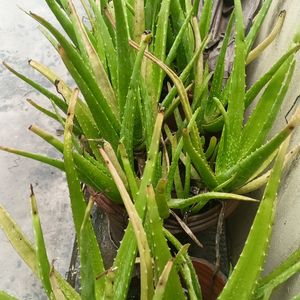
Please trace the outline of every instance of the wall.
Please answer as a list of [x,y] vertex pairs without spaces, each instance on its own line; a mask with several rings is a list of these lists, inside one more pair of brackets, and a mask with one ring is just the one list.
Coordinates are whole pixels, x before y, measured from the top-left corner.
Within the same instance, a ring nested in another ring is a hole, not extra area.
[[[281,188],[279,194],[279,199],[277,211],[269,253],[266,264],[264,274],[268,273],[293,251],[300,247],[300,158],[293,163],[289,172],[283,176]],[[278,1],[274,0],[259,37],[258,42],[268,35],[280,11],[284,9],[287,11],[285,22],[281,32],[274,43],[254,62],[248,67],[248,84],[250,86],[266,72],[272,65],[287,49],[294,35],[300,28],[300,5],[299,0],[294,0]],[[255,212],[255,207],[250,205],[241,205],[235,215],[229,223],[229,230],[231,237],[235,240],[232,244],[233,259],[236,260],[242,248]],[[300,95],[300,54],[298,54],[295,74],[278,118],[271,132],[271,137],[285,125],[285,115],[294,102],[297,96]],[[288,300],[294,295],[300,293],[300,275],[296,275],[280,288],[272,295],[272,300]],[[291,147],[300,143],[300,131],[298,127],[292,139]]]

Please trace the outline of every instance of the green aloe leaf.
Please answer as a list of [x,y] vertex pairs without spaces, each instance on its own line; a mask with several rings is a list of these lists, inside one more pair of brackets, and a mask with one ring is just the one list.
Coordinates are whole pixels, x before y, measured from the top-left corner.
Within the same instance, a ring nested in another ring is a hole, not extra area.
[[96,4],[94,0],[89,0],[90,5],[94,13],[95,19],[95,33],[96,37],[99,47],[103,47],[103,51],[106,58],[108,67],[109,69],[110,79],[115,90],[119,89],[118,88],[117,61],[117,56],[115,47],[112,36],[111,36],[103,15],[102,15],[100,7]]
[[[172,160],[170,168],[169,167],[168,180],[166,189],[166,193],[168,196],[171,192],[173,184],[173,182],[175,174],[178,164],[179,159],[182,152],[183,146],[184,145],[183,138],[181,138],[178,142],[178,144],[173,156],[172,155]],[[187,126],[187,130],[191,130],[190,129],[193,125],[199,113],[200,109],[199,107],[194,113],[190,121]]]
[[210,28],[211,20],[212,16],[213,0],[205,0],[204,3],[201,13],[199,24],[200,33],[201,35],[201,39],[203,39],[208,35]]
[[243,130],[240,151],[241,158],[257,148],[261,146],[265,139],[274,122],[285,96],[295,69],[295,62],[292,56],[276,73],[270,81],[268,85],[247,122]]
[[[112,182],[111,178],[107,177],[107,174],[102,172],[99,164],[95,165],[93,162],[86,159],[75,152],[74,154],[77,167],[81,181],[85,182],[97,190],[101,191],[105,191],[113,200],[118,201],[120,196],[113,191],[115,188],[110,189],[109,187]],[[4,151],[32,159],[49,165],[59,169],[65,172],[64,162],[59,160],[48,157],[43,155],[32,153],[17,149],[6,147],[0,146],[0,150]],[[62,148],[59,149],[63,152]],[[57,141],[61,143],[58,139]]]
[[126,97],[128,92],[129,84],[129,80],[128,80],[131,76],[133,67],[132,58],[133,54],[128,43],[129,37],[129,33],[126,15],[125,0],[113,0],[115,16],[116,20],[116,37],[117,45],[118,81],[118,94],[119,104],[121,115],[126,102]]
[[118,136],[116,131],[118,131],[120,126],[119,122],[103,96],[103,95],[96,82],[94,77],[91,73],[78,53],[74,48],[59,31],[52,26],[48,21],[32,13],[30,15],[38,22],[50,31],[60,44],[59,52],[66,66],[69,70],[79,87],[90,109],[98,128],[100,128],[104,138],[111,141],[112,144],[117,145],[118,141]]
[[[104,112],[97,102],[100,96],[95,97],[87,85],[82,79],[81,75],[76,69],[66,54],[63,48],[59,47],[58,51],[64,63],[72,76],[79,87],[89,108],[89,112],[85,111],[85,113],[91,113],[92,116],[82,121],[87,121],[85,128],[88,127],[91,131],[88,136],[94,136],[94,134],[97,138],[102,137],[107,139],[116,147],[118,140],[118,136],[117,132],[119,129],[119,124],[115,126],[117,126],[117,130],[113,129],[113,126],[108,117]],[[59,81],[57,86],[60,86],[61,81]],[[101,125],[104,119],[106,123]],[[79,113],[76,111],[77,115]],[[62,92],[61,90],[58,91]]]
[[14,221],[8,213],[3,207],[0,207],[0,224],[1,228],[14,248],[22,259],[37,276],[39,275],[36,253],[34,249],[31,244],[20,229],[19,227]]
[[146,84],[144,80],[140,80],[140,94],[142,102],[142,108],[140,109],[141,113],[140,112],[145,132],[145,142],[147,150],[149,150],[151,144],[151,140],[153,132],[154,125],[157,115],[157,106],[154,107],[151,98],[147,89]]
[[41,280],[42,284],[49,299],[51,299],[53,293],[49,276],[50,274],[50,266],[47,254],[43,233],[40,221],[38,210],[37,203],[35,195],[33,191],[33,187],[31,185],[31,193],[30,197],[31,205],[32,216],[33,226],[35,238],[35,244],[39,277]]
[[[199,56],[204,50],[207,43],[207,39],[202,42],[202,46],[198,48],[189,61],[180,75],[179,78],[182,82],[185,82],[190,74]],[[168,109],[177,93],[177,86],[175,83],[175,86],[174,86],[163,100],[161,103],[164,108]]]
[[[105,104],[102,104],[103,98],[99,89],[97,94],[97,90],[94,94],[88,85],[82,78],[80,71],[77,71],[72,62],[67,55],[66,51],[61,47],[59,47],[58,51],[63,61],[73,78],[80,88],[81,91],[88,106],[97,126],[96,130],[100,132],[100,137],[104,137],[110,140],[110,142],[116,146],[117,146],[119,126],[120,126],[118,119],[117,121],[114,116],[105,113],[105,109],[107,108]],[[92,122],[92,118],[90,118],[89,122]],[[103,124],[101,123],[106,122]]]
[[[88,143],[96,159],[101,160],[97,147],[97,143],[92,140],[98,139],[102,136],[98,128],[90,111],[86,105],[81,99],[77,99],[77,105],[75,111],[75,116],[83,132],[84,136]],[[67,103],[69,103],[71,97],[72,91],[64,82],[60,80],[56,80],[55,84],[58,92],[63,96]],[[74,128],[75,130],[75,126],[72,131],[75,133]]]
[[213,192],[208,192],[206,193],[202,193],[192,197],[183,199],[175,198],[171,199],[168,201],[168,205],[170,208],[181,209],[188,207],[194,204],[196,204],[196,206],[200,205],[202,207],[209,201],[213,199],[233,200],[242,201],[257,202],[258,200],[248,197],[231,193]]
[[0,146],[0,150],[15,154],[21,156],[33,159],[34,160],[39,161],[43,163],[47,164],[64,171],[64,165],[63,161],[62,161],[52,158],[42,155],[28,152],[12,148]]
[[258,281],[258,285],[255,292],[255,299],[259,299],[267,295],[271,295],[274,289],[278,287],[278,286],[286,281],[291,277],[300,271],[300,249],[298,249],[286,258],[282,263],[266,276],[262,278]]
[[218,300],[229,299],[247,300],[251,298],[256,287],[258,278],[262,270],[272,231],[272,225],[274,220],[277,200],[277,193],[280,181],[281,173],[284,161],[285,154],[290,140],[287,140],[280,149],[262,199],[246,242],[237,264],[234,269],[223,291],[219,297]]
[[[130,219],[130,223],[133,229],[139,250],[140,260],[141,287],[141,299],[151,299],[153,295],[153,280],[152,261],[151,254],[149,246],[147,239],[146,233],[143,227],[142,221],[119,175],[104,150],[100,149],[101,154],[106,163],[109,170],[118,188],[123,200],[124,205]],[[122,267],[121,265],[118,267]]]
[[0,299],[5,300],[17,300],[17,298],[14,298],[16,297],[10,295],[7,293],[3,291],[0,291]]
[[191,159],[200,176],[205,183],[209,189],[213,189],[218,186],[218,182],[205,157],[201,156],[193,146],[187,129],[183,129],[183,139],[184,147]]
[[[72,134],[73,120],[75,111],[76,101],[78,97],[78,90],[75,89],[69,103],[68,114],[65,126],[64,137],[64,151],[63,149],[66,175],[70,194],[71,206],[74,224],[78,239],[79,248],[82,250],[80,242],[80,231],[85,215],[86,205],[77,174],[75,170],[72,145]],[[103,278],[96,280],[96,275],[104,271],[104,267],[98,244],[89,217],[87,226],[85,230],[86,238],[89,239],[90,246],[88,251],[92,259],[92,266],[94,282],[95,285],[96,299],[101,299],[104,291],[104,286],[105,282]]]
[[222,91],[222,87],[224,78],[224,74],[225,62],[226,52],[231,34],[234,18],[234,13],[233,13],[230,18],[227,27],[225,35],[223,40],[221,49],[217,61],[210,90],[208,107],[207,108],[207,112],[211,112],[212,110],[212,106],[215,104],[211,101],[215,97],[219,99],[221,95]]
[[[160,10],[157,18],[157,22],[155,32],[153,46],[153,53],[157,58],[163,62],[165,61],[166,55],[167,33],[168,23],[170,11],[170,6],[171,0],[162,0],[160,6]],[[160,67],[156,65],[152,65],[152,69],[151,73],[152,79],[151,94],[153,98],[153,103],[159,103],[160,97],[163,81],[164,75],[163,71]]]
[[126,174],[126,176],[133,200],[135,201],[135,198],[138,192],[138,187],[137,178],[135,174],[131,164],[128,158],[128,156],[126,150],[126,149],[123,143],[120,143],[118,148],[121,158],[125,174]]
[[[159,215],[157,204],[158,199],[156,199],[152,185],[147,186],[147,210],[146,225],[145,225],[151,249],[152,255],[154,259],[155,272],[157,283],[157,287],[161,286],[160,285],[160,278],[163,277],[162,280],[164,282],[164,286],[160,292],[164,294],[167,300],[173,298],[180,299],[184,299],[183,289],[182,289],[179,277],[177,274],[176,269],[169,270],[169,276],[163,274],[165,272],[165,265],[169,262],[171,258],[171,254],[166,240],[163,233],[163,224],[162,220]],[[168,278],[167,282],[163,280],[166,276]]]
[[70,17],[72,21],[75,31],[81,52],[86,63],[89,64],[94,74],[94,77],[98,86],[100,89],[107,103],[110,107],[113,112],[118,116],[119,114],[119,108],[117,102],[115,93],[113,90],[104,66],[99,57],[93,45],[90,40],[86,30],[82,21],[77,12],[72,0],[68,0],[68,6],[70,10]]
[[260,10],[256,16],[255,19],[245,40],[246,44],[246,53],[249,53],[254,42],[266,16],[271,4],[273,0],[265,0]]
[[155,191],[156,199],[156,203],[158,208],[159,214],[162,219],[168,218],[170,214],[169,209],[167,202],[167,184],[168,180],[164,178],[161,178],[158,182]]
[[15,70],[7,64],[4,62],[3,61],[3,65],[11,72],[15,75],[34,88],[42,94],[53,101],[62,111],[66,112],[67,110],[67,105],[63,100],[40,85],[34,81],[23,75]]
[[[183,197],[183,188],[178,166],[177,166],[175,171],[174,176],[172,176],[174,183],[175,190],[178,197]],[[165,131],[167,135],[167,137],[171,144],[171,148],[172,160],[176,157],[176,152],[178,145],[176,135],[172,135],[169,128],[166,125],[165,127]],[[170,177],[169,181],[171,179]]]
[[83,220],[80,231],[79,243],[80,247],[80,274],[81,298],[84,300],[96,300],[95,293],[95,280],[93,266],[93,262],[91,253],[91,249],[93,246],[93,237],[91,237],[89,225],[90,221],[90,214],[93,207],[94,203],[93,199],[90,200],[85,211],[84,219]]
[[152,32],[155,30],[154,25],[155,27],[155,22],[157,18],[157,15],[159,11],[160,0],[151,0],[153,1],[146,0],[145,7],[145,28],[152,31]]
[[[101,191],[105,191],[106,195],[112,199],[112,201],[120,202],[120,196],[111,177],[109,175],[102,161],[97,161],[86,153],[84,156],[74,151],[73,150],[74,161],[79,174],[83,181],[89,184],[97,190]],[[42,130],[36,126],[33,125],[28,128],[54,147],[63,154],[64,148],[64,144],[58,139],[52,135]]]
[[[169,283],[172,279],[173,276],[172,271],[179,265],[181,261],[181,257],[186,254],[188,250],[189,244],[187,244],[182,247],[176,255],[176,257],[171,259],[166,263],[164,268],[159,278],[155,291],[153,298],[153,300],[155,300],[170,299],[167,293],[167,286],[171,284]],[[175,298],[178,299],[178,296],[176,296],[176,293],[173,293],[173,297],[177,297]]]
[[225,170],[233,166],[239,160],[239,149],[241,140],[242,128],[244,117],[244,106],[245,84],[245,53],[244,30],[242,7],[240,0],[235,0],[235,17],[236,21],[235,54],[231,79],[229,80],[228,103],[227,111],[228,121],[224,126],[220,143],[216,164],[216,174],[220,174]]
[[145,4],[144,0],[137,0],[135,1],[134,12],[134,30],[133,39],[138,43],[139,43],[142,35],[145,30]]
[[58,1],[52,0],[45,0],[47,4],[64,30],[68,35],[72,41],[75,45],[77,44],[77,40],[76,35],[74,29],[70,20],[66,15],[64,10],[62,8],[58,3]]
[[[146,57],[151,61],[161,68],[170,78],[172,80],[178,91],[178,92],[184,112],[188,122],[192,119],[193,114],[189,101],[186,90],[185,89],[182,80],[177,76],[175,72],[166,65],[160,60],[148,51],[145,51],[145,57]],[[199,152],[204,155],[200,138],[197,126],[194,123],[191,128],[191,135],[192,141],[194,145]],[[141,48],[136,44],[132,42],[131,41],[131,46],[138,50]],[[201,51],[202,47],[200,47],[198,51]]]
[[190,196],[191,180],[191,160],[189,155],[186,155],[185,166],[185,175],[184,190],[183,194],[184,198],[188,198],[189,194]]
[[300,45],[298,44],[297,44],[284,54],[260,79],[249,88],[245,95],[245,106],[248,107],[253,101],[263,88],[286,62],[287,61],[289,60],[291,56],[295,54],[300,49]]
[[135,115],[139,113],[138,110],[138,106],[140,94],[140,80],[141,68],[145,50],[151,40],[152,36],[145,34],[142,37],[140,48],[135,61],[134,66],[129,85],[128,93],[126,99],[126,103],[124,109],[123,119],[121,127],[120,137],[123,141],[126,148],[127,154],[130,161],[133,165],[133,148],[135,117]]
[[267,143],[250,154],[245,158],[241,160],[234,166],[226,172],[217,176],[218,181],[225,190],[232,190],[237,188],[243,185],[259,170],[261,166],[280,146],[291,134],[300,121],[300,109],[298,109],[291,120],[284,129],[280,132]]
[[[41,106],[37,103],[31,99],[26,99],[28,103],[41,112],[47,116],[55,120],[61,124],[62,123],[61,120],[64,122],[65,122],[65,118],[59,115],[59,114],[58,110],[57,113],[53,113],[53,112],[49,110],[44,107]],[[78,128],[74,128],[74,132],[76,132],[76,135],[80,135],[81,133],[79,128],[77,127]],[[56,107],[54,103],[52,104]]]
[[[133,227],[129,224],[125,232],[122,242],[120,246],[114,263],[114,267],[117,267],[114,288],[114,297],[117,299],[126,299],[127,292],[128,290],[135,259],[137,251],[137,244],[134,235]],[[158,151],[163,120],[163,112],[159,112],[156,119],[153,132],[151,144],[150,146],[142,180],[139,189],[138,194],[134,197],[135,201],[136,209],[140,217],[144,220],[144,216],[146,208],[146,193],[148,184],[151,182],[155,167],[155,163],[157,160]]]
[[[90,111],[86,104],[80,99],[78,99],[78,103],[76,107],[75,116],[84,134],[86,139],[87,139],[95,157],[98,159],[100,158],[98,150],[95,142],[90,141],[90,139],[95,139],[99,138],[100,134],[96,124]],[[36,70],[48,79],[51,83],[55,85],[57,92],[61,94],[68,104],[72,93],[71,88],[56,74],[51,70],[47,67],[35,61],[30,60],[29,64]],[[74,134],[76,128],[73,128]]]
[[184,21],[177,35],[176,36],[174,41],[170,49],[166,58],[165,63],[166,65],[170,66],[170,65],[176,57],[177,53],[178,53],[178,49],[181,43],[184,38],[184,34],[185,35],[194,12],[194,9],[191,9],[184,20]]
[[[15,250],[22,259],[28,266],[37,277],[39,277],[38,264],[37,256],[34,248],[25,235],[4,208],[0,206],[0,226],[3,231],[7,237],[9,241]],[[69,299],[79,300],[80,296],[77,293],[69,284],[59,273],[55,272],[55,276],[58,282],[59,282],[59,286],[63,289],[65,294],[70,296]]]
[[[194,38],[191,26],[188,26],[188,27],[183,36],[182,41],[177,52],[176,60],[177,60],[179,68],[186,65],[191,59],[193,55],[194,47]],[[174,35],[176,36],[179,34],[180,30],[184,24],[185,20],[186,13],[182,7],[181,2],[183,1],[177,0],[172,0],[172,2],[170,6],[170,16],[174,30]]]
[[[292,56],[300,49],[300,45],[297,43],[296,45],[292,46],[292,48],[283,55],[281,57],[262,77],[249,88],[245,95],[245,108],[249,107],[249,105],[253,102],[256,97],[263,89],[266,85],[275,75],[279,70],[290,58]],[[206,131],[211,132],[216,132],[222,129],[222,126],[224,122],[223,116],[221,116],[208,123],[209,124],[204,124],[203,127]]]
[[167,230],[163,229],[164,234],[170,243],[179,251],[178,254],[178,258],[180,258],[182,263],[181,266],[181,273],[183,277],[191,300],[202,300],[201,288],[199,284],[198,278],[192,263],[190,256],[186,253],[182,252],[181,254],[180,251],[184,247],[178,240],[178,239]]

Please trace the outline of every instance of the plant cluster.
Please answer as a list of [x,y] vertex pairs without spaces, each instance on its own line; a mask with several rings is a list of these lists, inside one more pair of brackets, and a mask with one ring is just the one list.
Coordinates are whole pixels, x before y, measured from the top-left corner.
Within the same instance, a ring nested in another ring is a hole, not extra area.
[[[72,0],[45,0],[63,29],[63,34],[45,19],[31,12],[28,14],[41,25],[41,31],[54,47],[78,87],[73,88],[46,66],[30,59],[29,64],[56,87],[57,93],[45,88],[6,64],[8,69],[49,99],[53,107],[52,111],[30,100],[30,104],[47,116],[59,122],[65,128],[63,141],[34,125],[28,128],[63,154],[62,160],[6,147],[2,150],[34,159],[58,168],[66,173],[70,194],[73,217],[80,255],[81,291],[80,295],[58,274],[48,260],[33,190],[31,197],[33,221],[36,241],[33,247],[2,207],[0,211],[0,224],[19,254],[41,280],[49,299],[126,299],[133,269],[139,254],[141,289],[141,299],[183,299],[187,296],[192,299],[201,299],[201,290],[188,253],[188,245],[182,245],[163,225],[163,220],[169,217],[171,208],[183,213],[195,214],[206,209],[207,203],[215,200],[258,201],[244,195],[267,184],[255,219],[240,259],[219,299],[268,299],[274,288],[299,270],[299,250],[268,276],[261,279],[261,272],[271,232],[281,171],[297,152],[299,147],[286,154],[291,134],[300,121],[299,108],[283,129],[268,141],[266,139],[284,99],[295,68],[295,56],[300,47],[300,41],[297,35],[286,53],[250,88],[246,89],[246,66],[259,55],[280,29],[285,13],[281,14],[272,34],[253,50],[253,44],[272,1],[265,0],[247,35],[245,35],[241,2],[237,0],[225,34],[215,69],[209,70],[204,54],[209,38],[213,1],[205,0],[198,19],[200,1],[164,0],[117,0],[109,1],[81,0],[84,15],[79,13]],[[87,206],[79,183],[84,183],[114,202],[124,205],[130,220],[113,265],[109,270],[105,270],[101,254],[89,216],[94,201],[93,194]],[[227,46],[233,35],[235,40],[233,67],[228,80],[224,82],[224,69]],[[245,120],[245,111],[258,96],[258,101],[249,118]],[[191,196],[191,186],[198,186],[199,194]],[[171,243],[177,251],[168,249]],[[274,161],[272,171],[267,170]]]

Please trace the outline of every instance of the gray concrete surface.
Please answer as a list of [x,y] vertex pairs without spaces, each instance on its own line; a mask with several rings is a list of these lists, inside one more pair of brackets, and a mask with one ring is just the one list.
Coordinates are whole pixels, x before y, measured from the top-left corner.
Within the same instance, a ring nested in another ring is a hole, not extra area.
[[[56,258],[55,267],[63,274],[67,271],[74,237],[70,213],[68,193],[64,175],[60,171],[33,161],[2,152],[0,152],[0,204],[8,210],[32,241],[33,237],[29,200],[29,184],[32,182],[37,198],[50,261]],[[16,6],[20,6],[25,9],[34,11],[52,20],[55,20],[42,0],[0,0],[0,61],[5,60],[17,69],[49,86],[46,81],[40,80],[40,76],[27,65],[27,60],[32,58],[50,66],[66,79],[66,72],[56,54],[49,44],[39,31],[35,22]],[[4,67],[0,65],[0,145],[11,146],[59,157],[56,151],[27,130],[28,126],[33,123],[55,134],[55,129],[59,129],[59,124],[55,123],[44,117],[25,102],[26,98],[31,98],[43,105],[48,106],[48,100],[36,93],[31,88],[12,75]],[[4,290],[21,299],[46,299],[38,281],[28,268],[18,257],[2,232],[0,230],[0,290]]]
[[[299,159],[293,163],[289,172],[283,176],[281,187],[279,194],[279,199],[275,223],[269,253],[264,272],[266,274],[276,266],[293,251],[300,247],[300,220],[299,216],[300,212],[300,166]],[[249,86],[254,82],[269,69],[276,60],[285,52],[291,41],[293,36],[300,28],[300,4],[298,0],[292,0],[278,1],[274,0],[269,13],[264,24],[258,41],[261,41],[270,31],[274,23],[279,12],[284,8],[287,12],[286,19],[281,34],[276,40],[264,53],[261,57],[250,65],[248,70],[249,78]],[[233,256],[236,260],[242,248],[255,212],[255,207],[247,205],[241,205],[235,216],[230,222],[231,234],[234,238],[234,242],[232,246],[233,252]],[[298,54],[296,68],[294,76],[284,104],[280,112],[276,123],[273,128],[270,136],[274,135],[285,123],[284,116],[292,105],[298,95],[300,95],[300,54]],[[300,293],[300,275],[296,275],[274,293],[271,298],[273,300],[288,300]],[[300,130],[298,127],[292,139],[292,147],[300,143]]]

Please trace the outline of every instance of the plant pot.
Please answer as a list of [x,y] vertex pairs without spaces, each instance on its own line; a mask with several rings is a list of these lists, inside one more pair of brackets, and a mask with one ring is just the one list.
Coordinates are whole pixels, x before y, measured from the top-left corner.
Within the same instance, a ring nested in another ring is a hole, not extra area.
[[[121,205],[114,203],[103,194],[94,192],[89,188],[87,188],[87,194],[94,194],[95,201],[100,210],[106,214],[108,221],[109,234],[114,244],[118,246],[123,237],[125,228],[127,227],[128,221],[128,216],[125,208]],[[213,228],[217,224],[221,208],[221,204],[218,204],[204,212],[201,212],[197,214],[188,216],[184,221],[194,234],[196,234],[201,231],[202,232]],[[173,216],[171,216],[164,221],[165,228],[169,230],[172,234],[179,235],[179,239],[182,240],[180,236],[182,234],[186,234],[180,225]],[[225,212],[224,217],[226,218],[230,216],[238,206],[238,201],[228,201],[225,208]],[[224,228],[223,232],[226,230]]]
[[[203,259],[209,262],[214,265],[217,259],[216,242],[216,237],[218,233],[217,225],[214,225],[202,231],[194,234],[201,243],[202,243],[203,247],[199,247],[199,245],[191,239],[191,238],[187,233],[183,232],[175,234],[176,238],[183,244],[190,244],[188,252],[191,257]],[[229,259],[230,255],[228,247],[226,227],[226,224],[223,224],[222,231],[220,235],[218,244],[219,250],[219,261],[220,269],[226,277],[229,273]]]
[[[207,229],[211,227],[216,224],[217,224],[221,208],[221,204],[218,204],[204,212],[201,212],[197,214],[191,215],[184,219],[184,221],[189,228],[190,228],[193,233],[196,233]],[[183,229],[174,217],[170,216],[169,218],[165,220],[165,225],[164,223],[165,228],[169,230],[173,234],[177,234],[183,232]],[[230,216],[238,206],[238,201],[228,201],[225,209],[224,217],[226,218]]]
[[[107,269],[111,266],[121,239],[124,233],[124,229],[128,222],[128,218],[125,209],[120,205],[114,203],[102,194],[93,192],[89,187],[85,192],[87,199],[90,195],[94,195],[96,205],[92,213],[92,221],[98,241],[101,246],[105,266]],[[226,277],[220,270],[214,277],[215,266],[206,259],[213,261],[214,249],[215,225],[208,230],[201,232],[201,236],[205,238],[205,249],[206,255],[199,251],[199,247],[191,243],[190,250],[194,267],[200,283],[204,300],[211,300],[216,299],[219,294],[222,290],[226,282]],[[79,257],[76,243],[75,242],[70,266],[70,270],[68,276],[68,282],[78,290],[80,287],[79,278]],[[137,279],[138,273],[138,269],[133,276],[132,286],[129,299],[139,299],[138,291],[139,281]],[[226,239],[225,235],[221,237],[221,242],[220,246],[226,250]],[[227,264],[224,257],[228,255],[223,255],[224,264],[221,260],[221,269],[227,273],[225,269],[222,265]],[[181,231],[182,241],[190,238]],[[198,255],[207,259],[194,257]]]
[[118,246],[123,237],[125,228],[127,227],[128,221],[128,217],[127,213],[125,209],[122,205],[115,203],[109,199],[103,194],[94,192],[90,187],[87,186],[86,193],[94,196],[94,200],[98,207],[102,212],[106,214],[107,218],[109,235],[115,245]]
[[226,283],[227,279],[223,273],[219,271],[215,274],[215,266],[203,259],[196,258],[192,257],[192,262],[196,272],[201,287],[203,300],[216,300],[219,295],[222,291]]
[[[201,287],[202,297],[203,300],[215,300],[219,295],[222,291],[227,281],[226,276],[219,270],[215,275],[215,266],[208,262],[207,260],[191,257],[193,265],[199,281]],[[140,280],[139,275],[132,278],[131,286],[132,288],[129,292],[127,299],[135,300],[140,299]]]
[[[111,236],[108,216],[105,212],[96,205],[95,205],[91,212],[91,220],[98,243],[101,249],[101,253],[105,269],[109,269],[112,265],[117,253],[118,246]],[[67,271],[67,280],[78,292],[80,289],[80,263],[79,252],[77,242],[75,237],[68,273]]]

